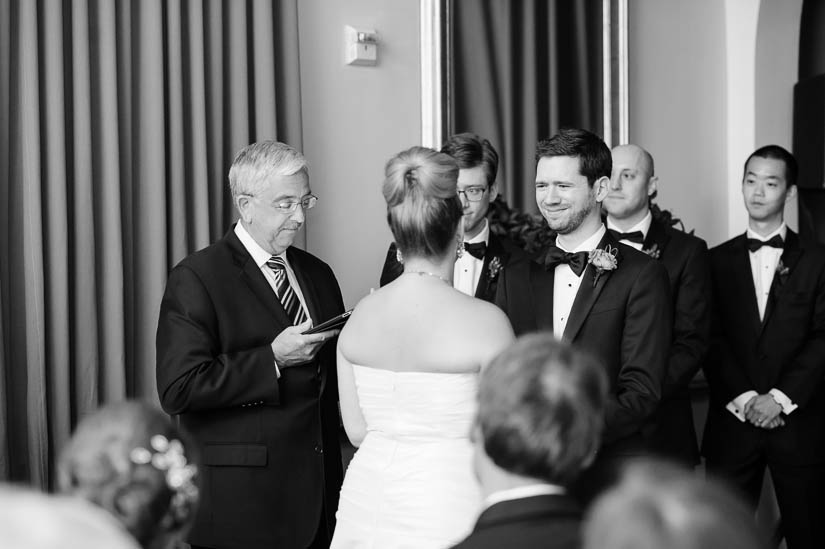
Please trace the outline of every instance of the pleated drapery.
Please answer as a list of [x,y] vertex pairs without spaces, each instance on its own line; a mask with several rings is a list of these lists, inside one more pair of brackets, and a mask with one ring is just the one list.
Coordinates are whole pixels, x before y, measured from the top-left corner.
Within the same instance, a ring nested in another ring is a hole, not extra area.
[[234,154],[249,142],[272,138],[302,147],[296,0],[6,0],[0,4],[0,286],[0,477],[48,488],[55,456],[80,418],[103,403],[131,396],[155,400],[155,334],[160,300],[169,270],[179,260],[223,235],[234,217],[225,177]]
[[450,64],[450,133],[472,131],[489,139],[500,153],[499,182],[508,204],[523,211],[536,212],[534,189],[535,177],[535,148],[537,141],[555,134],[561,127],[580,127],[601,135],[603,129],[602,22],[602,0],[450,0],[451,59]]

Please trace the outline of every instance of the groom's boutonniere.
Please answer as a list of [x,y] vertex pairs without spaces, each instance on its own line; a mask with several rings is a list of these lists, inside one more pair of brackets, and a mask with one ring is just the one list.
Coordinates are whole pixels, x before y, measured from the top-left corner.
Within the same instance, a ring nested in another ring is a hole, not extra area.
[[496,256],[491,259],[488,268],[488,277],[489,281],[495,280],[498,276],[503,267],[500,257]]
[[595,249],[589,252],[588,261],[595,269],[595,273],[593,285],[595,286],[603,273],[617,269],[618,263],[616,258],[618,251],[618,249],[608,245],[603,249]]
[[646,254],[653,259],[659,259],[661,255],[661,249],[658,248],[658,244],[654,243],[650,248],[642,249],[642,252]]
[[776,275],[778,275],[780,284],[784,284],[789,276],[790,268],[783,264],[781,257],[777,265],[776,271]]

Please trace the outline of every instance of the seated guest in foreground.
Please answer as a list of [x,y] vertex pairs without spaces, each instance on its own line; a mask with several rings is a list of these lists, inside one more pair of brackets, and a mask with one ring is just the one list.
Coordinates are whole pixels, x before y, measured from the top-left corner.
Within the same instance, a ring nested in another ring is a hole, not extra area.
[[767,549],[766,535],[758,530],[752,513],[743,502],[723,485],[714,481],[700,479],[691,471],[669,463],[642,460],[627,467],[619,484],[602,495],[588,511],[583,532],[585,549]]
[[486,508],[481,514],[471,535],[455,548],[460,549],[489,549],[505,547],[517,549],[571,549],[580,547],[580,526],[582,511],[575,499],[567,494],[567,487],[592,460],[599,445],[607,390],[607,381],[601,365],[592,357],[558,341],[549,333],[524,336],[497,357],[481,374],[476,424],[473,431],[475,450],[475,469],[484,493]]
[[636,145],[628,144],[615,147],[612,151],[613,167],[609,191],[603,203],[605,211],[608,231],[620,242],[646,253],[664,266],[669,276],[673,308],[673,335],[660,405],[654,417],[653,427],[649,435],[651,451],[693,467],[699,463],[699,452],[688,385],[699,370],[706,355],[710,337],[709,264],[706,243],[701,239],[674,228],[653,217],[650,208],[650,201],[657,193],[658,178],[654,173],[653,159],[647,151]]
[[[512,242],[491,232],[487,216],[490,205],[498,194],[497,174],[499,158],[495,149],[489,141],[473,133],[462,133],[451,136],[443,145],[441,151],[455,159],[459,168],[457,183],[457,191],[461,200],[463,235],[465,252],[459,256],[454,266],[453,286],[468,295],[493,302],[496,294],[499,272],[514,261],[529,261],[527,254]],[[379,283],[383,286],[395,279],[403,272],[403,254],[399,253],[394,242],[389,248]]]
[[478,371],[514,340],[511,327],[503,312],[490,303],[463,294],[452,286],[453,267],[461,235],[461,205],[456,192],[457,165],[451,157],[420,146],[398,153],[386,166],[383,191],[393,236],[404,257],[404,273],[394,281],[361,299],[341,333],[337,353],[341,411],[347,435],[357,450],[347,470],[340,497],[332,548],[445,548],[457,542],[469,532],[481,506],[481,494],[472,470],[473,447],[468,437],[475,413]]
[[191,525],[198,502],[197,466],[194,462],[190,446],[162,411],[143,402],[127,401],[103,407],[80,422],[61,455],[58,465],[59,487],[62,492],[82,497],[111,513],[139,543],[144,549],[164,549],[174,547]]
[[108,513],[84,499],[64,496],[53,496],[14,486],[0,486],[0,546],[4,549],[41,549],[70,548],[95,549],[139,549],[139,545],[117,520]]
[[745,163],[742,190],[749,220],[746,232],[710,250],[714,302],[712,344],[705,368],[710,397],[703,446],[707,469],[731,482],[742,490],[755,509],[758,503],[766,467],[770,470],[782,519],[781,527],[789,549],[825,547],[825,351],[825,252],[821,246],[802,245],[798,236],[788,228],[783,219],[785,203],[796,194],[797,162],[782,146],[770,145],[753,152]]

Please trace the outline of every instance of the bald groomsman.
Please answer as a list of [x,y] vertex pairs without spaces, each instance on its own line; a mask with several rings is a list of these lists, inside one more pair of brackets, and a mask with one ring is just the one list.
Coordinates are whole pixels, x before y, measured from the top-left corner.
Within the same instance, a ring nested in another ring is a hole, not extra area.
[[709,295],[709,270],[706,242],[652,218],[649,201],[657,194],[658,178],[655,174],[653,158],[647,151],[634,144],[616,146],[612,151],[613,165],[609,191],[603,203],[607,216],[607,226],[612,235],[622,243],[644,252],[661,263],[667,271],[670,281],[673,310],[673,332],[660,406],[654,418],[650,439],[651,451],[693,466],[699,464],[699,452],[693,418],[688,385],[700,368],[708,349],[710,326]]

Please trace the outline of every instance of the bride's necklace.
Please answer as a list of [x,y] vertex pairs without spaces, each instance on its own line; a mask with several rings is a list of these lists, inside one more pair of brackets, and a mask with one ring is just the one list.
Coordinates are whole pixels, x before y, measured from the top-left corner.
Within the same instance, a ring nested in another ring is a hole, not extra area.
[[426,271],[422,271],[404,271],[403,275],[410,274],[417,274],[421,276],[428,276],[436,278],[440,280],[449,285],[452,285],[450,281],[435,273],[430,272]]

